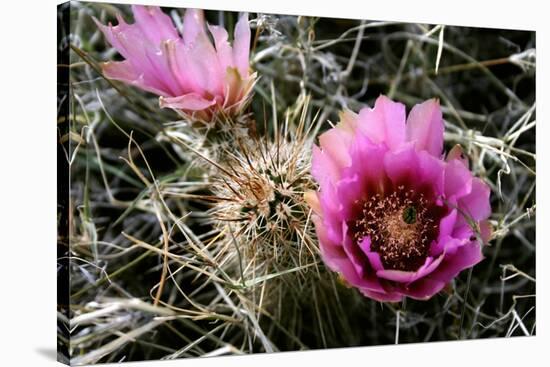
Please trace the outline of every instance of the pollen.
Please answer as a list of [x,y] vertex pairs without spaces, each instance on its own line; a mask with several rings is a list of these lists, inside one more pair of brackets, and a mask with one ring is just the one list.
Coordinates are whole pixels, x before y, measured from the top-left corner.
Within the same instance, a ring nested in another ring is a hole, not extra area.
[[368,235],[371,240],[371,251],[377,252],[380,256],[383,264],[386,269],[409,271],[417,270],[425,261],[431,242],[437,237],[439,222],[443,213],[443,208],[437,206],[433,200],[425,194],[401,185],[397,187],[388,195],[375,194],[363,203],[358,219],[352,225],[354,240],[358,242]]

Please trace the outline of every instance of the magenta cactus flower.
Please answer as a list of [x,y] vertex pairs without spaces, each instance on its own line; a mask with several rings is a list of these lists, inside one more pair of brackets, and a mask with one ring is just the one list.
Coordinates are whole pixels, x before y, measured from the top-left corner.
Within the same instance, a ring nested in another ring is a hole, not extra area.
[[339,273],[345,282],[358,289],[364,296],[380,301],[397,302],[406,297],[425,300],[437,293],[464,269],[474,266],[483,259],[482,246],[490,238],[491,228],[487,220],[491,213],[489,187],[480,179],[472,176],[460,146],[454,148],[443,158],[443,138],[444,126],[439,102],[433,99],[414,106],[406,119],[405,106],[380,95],[373,109],[364,108],[358,114],[348,111],[341,113],[339,125],[319,136],[320,148],[314,147],[311,172],[321,188],[317,193],[306,193],[306,199],[314,211],[313,219],[319,240],[322,258],[329,268]]
[[250,29],[246,15],[242,15],[236,24],[232,46],[229,44],[227,31],[223,27],[208,25],[214,44],[210,40],[205,28],[204,14],[201,10],[189,9],[185,12],[181,36],[169,16],[163,13],[159,7],[132,6],[135,24],[127,24],[121,16],[117,14],[118,26],[104,25],[94,19],[108,41],[126,60],[118,62],[107,62],[102,65],[103,72],[107,78],[119,80],[160,96],[160,106],[171,108],[203,120],[209,120],[220,111],[229,115],[234,115],[240,112],[246,103],[254,84],[256,74],[251,74],[249,67]]

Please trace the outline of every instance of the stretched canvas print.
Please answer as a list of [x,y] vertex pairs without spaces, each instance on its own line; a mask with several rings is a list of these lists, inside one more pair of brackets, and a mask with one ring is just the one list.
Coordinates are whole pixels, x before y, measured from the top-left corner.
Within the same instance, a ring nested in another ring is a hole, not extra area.
[[354,19],[177,8],[73,1],[58,6],[58,360],[71,365],[220,356],[408,343],[530,336],[536,334],[535,275],[535,122],[535,32],[372,20],[366,10]]

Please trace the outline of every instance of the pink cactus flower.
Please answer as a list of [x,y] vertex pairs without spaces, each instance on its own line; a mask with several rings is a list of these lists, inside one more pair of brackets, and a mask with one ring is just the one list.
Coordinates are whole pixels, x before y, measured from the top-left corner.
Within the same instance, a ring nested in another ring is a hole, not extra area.
[[174,109],[186,115],[205,120],[211,120],[216,113],[222,112],[228,115],[238,114],[246,104],[255,81],[255,74],[250,74],[249,64],[250,40],[251,36],[247,15],[242,15],[236,24],[232,46],[229,44],[227,31],[223,27],[208,25],[214,44],[210,40],[205,28],[204,14],[201,10],[189,9],[185,12],[181,34],[176,29],[169,16],[163,13],[159,7],[132,6],[135,24],[127,24],[121,16],[117,14],[118,26],[104,25],[94,19],[108,41],[126,60],[119,62],[105,62],[102,67],[104,74],[107,78],[119,80],[160,96],[160,106]]
[[346,283],[359,289],[362,294],[378,301],[397,302],[406,297],[423,300],[428,299],[438,292],[463,270],[472,267],[483,259],[482,245],[490,239],[491,228],[487,220],[491,213],[490,189],[481,179],[473,177],[459,145],[454,148],[443,158],[443,138],[444,126],[438,100],[429,100],[413,107],[406,120],[405,106],[380,95],[373,109],[364,108],[358,114],[348,111],[341,113],[340,124],[319,136],[320,148],[314,147],[312,162],[312,173],[320,187],[320,191],[306,193],[306,199],[314,211],[313,218],[319,240],[322,258],[329,268],[338,273]]

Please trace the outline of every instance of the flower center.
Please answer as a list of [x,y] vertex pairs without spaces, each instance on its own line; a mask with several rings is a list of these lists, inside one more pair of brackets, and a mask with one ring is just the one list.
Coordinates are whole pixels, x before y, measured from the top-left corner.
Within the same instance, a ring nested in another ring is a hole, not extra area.
[[383,264],[386,269],[409,271],[414,271],[424,264],[431,242],[437,237],[439,222],[443,215],[444,209],[438,206],[423,193],[411,189],[407,190],[404,186],[398,186],[391,194],[384,196],[377,194],[372,196],[363,203],[361,215],[352,225],[354,240],[358,242],[368,235],[371,240],[371,251],[377,252],[380,256]]

